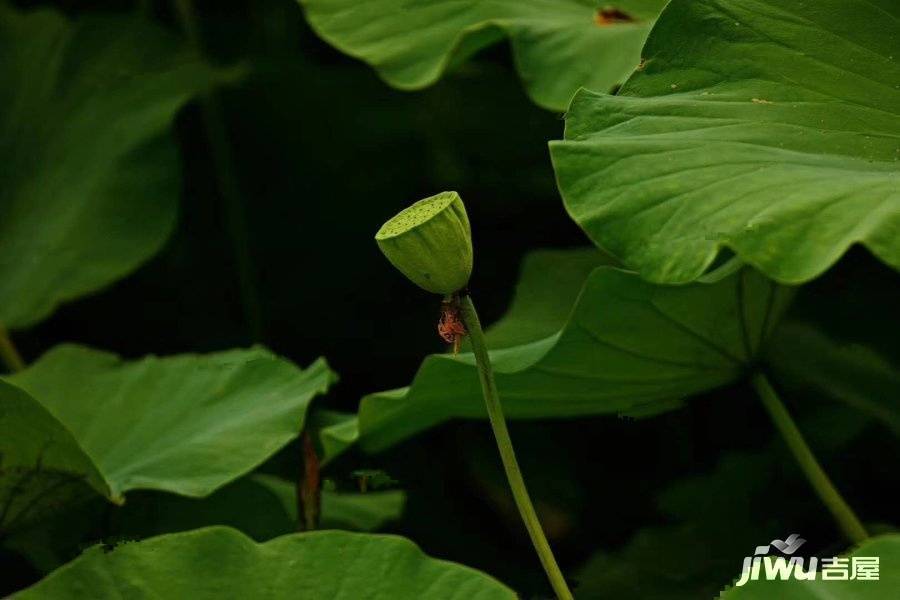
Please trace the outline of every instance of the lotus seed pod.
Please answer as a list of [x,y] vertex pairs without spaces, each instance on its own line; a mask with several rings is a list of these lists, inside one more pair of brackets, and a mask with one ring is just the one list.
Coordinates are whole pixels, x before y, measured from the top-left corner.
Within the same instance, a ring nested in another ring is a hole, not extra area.
[[469,220],[460,196],[455,192],[444,192],[419,201],[405,209],[384,224],[375,236],[376,242],[388,260],[410,280],[425,290],[442,295],[452,294],[466,287],[473,269],[473,253]]

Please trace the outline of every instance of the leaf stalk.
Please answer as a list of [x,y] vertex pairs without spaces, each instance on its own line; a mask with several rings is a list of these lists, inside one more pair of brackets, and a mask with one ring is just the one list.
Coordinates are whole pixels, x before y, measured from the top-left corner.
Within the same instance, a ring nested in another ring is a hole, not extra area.
[[0,323],[0,358],[6,365],[11,372],[17,372],[25,369],[26,365],[4,326]]
[[470,296],[466,293],[460,296],[460,314],[469,334],[488,414],[504,468],[514,500],[546,574],[555,593],[560,600],[572,600],[573,596],[566,583],[544,533],[530,498],[518,464],[503,412],[481,324]]
[[791,452],[816,493],[830,512],[845,536],[856,545],[868,539],[867,532],[859,519],[834,485],[816,458],[784,404],[764,373],[758,372],[752,376],[751,381],[762,403]]

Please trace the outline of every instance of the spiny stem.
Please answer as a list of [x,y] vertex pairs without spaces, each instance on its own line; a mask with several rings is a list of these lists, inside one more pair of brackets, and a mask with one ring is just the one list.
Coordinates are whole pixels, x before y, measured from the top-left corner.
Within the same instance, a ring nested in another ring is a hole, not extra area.
[[[200,96],[201,111],[212,157],[217,186],[224,202],[226,224],[232,244],[237,273],[242,307],[251,339],[255,342],[260,341],[262,334],[261,305],[257,290],[255,269],[249,248],[250,244],[239,186],[234,173],[234,163],[225,125],[224,112],[218,96],[212,91]],[[175,0],[176,13],[187,38],[198,54],[204,53],[201,34],[191,0]]]
[[25,363],[11,339],[6,329],[0,323],[0,356],[10,371],[15,372],[23,370],[26,366]]
[[472,300],[467,293],[460,297],[460,313],[469,335],[477,366],[489,418],[496,440],[508,481],[516,504],[529,535],[553,589],[560,600],[571,600],[573,597],[553,555],[529,496],[516,458],[503,413],[482,328]]
[[868,534],[861,522],[836,488],[815,457],[788,411],[765,375],[759,372],[752,376],[752,383],[763,404],[799,465],[817,494],[826,506],[847,538],[857,545],[867,538]]

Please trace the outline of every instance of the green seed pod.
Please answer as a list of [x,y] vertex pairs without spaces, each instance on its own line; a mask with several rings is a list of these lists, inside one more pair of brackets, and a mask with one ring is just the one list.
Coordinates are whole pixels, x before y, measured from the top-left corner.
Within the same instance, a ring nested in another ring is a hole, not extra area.
[[402,211],[384,224],[376,234],[375,240],[388,260],[410,280],[427,291],[443,295],[452,294],[466,287],[473,268],[473,253],[469,220],[460,196],[455,192],[444,192],[415,203]]

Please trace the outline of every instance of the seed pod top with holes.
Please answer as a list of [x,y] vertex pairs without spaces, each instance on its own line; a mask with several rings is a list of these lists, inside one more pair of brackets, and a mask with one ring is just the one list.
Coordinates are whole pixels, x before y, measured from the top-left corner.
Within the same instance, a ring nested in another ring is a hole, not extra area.
[[452,294],[466,287],[472,272],[473,254],[469,221],[460,196],[455,192],[444,192],[419,201],[405,209],[384,224],[375,236],[377,244],[388,260],[410,280],[425,290],[442,295]]

